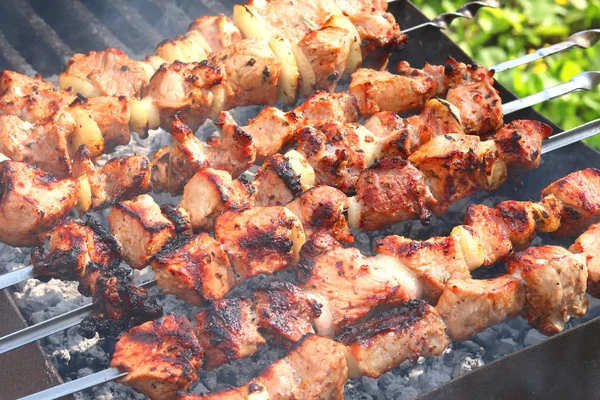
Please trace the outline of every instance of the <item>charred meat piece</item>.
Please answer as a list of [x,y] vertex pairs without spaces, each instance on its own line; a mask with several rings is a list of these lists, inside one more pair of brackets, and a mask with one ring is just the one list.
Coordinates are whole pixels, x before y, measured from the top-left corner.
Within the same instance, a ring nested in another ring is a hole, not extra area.
[[486,280],[461,279],[453,278],[447,284],[436,306],[438,312],[447,326],[447,333],[453,341],[461,341],[469,338],[491,326],[495,325],[519,315],[525,305],[525,288],[519,279],[508,275]]
[[305,234],[301,223],[297,216],[285,207],[254,207],[240,211],[228,211],[216,218],[214,226],[215,238],[220,242],[228,256],[235,271],[243,278],[247,278],[261,274],[272,274],[277,271],[296,265],[300,249],[305,241]]
[[403,304],[386,315],[375,317],[363,323],[347,327],[336,337],[336,341],[343,343],[346,347],[349,377],[356,378],[363,376],[378,377],[407,360],[414,363],[420,357],[425,357],[441,355],[451,342],[445,332],[446,326],[436,309],[421,300],[412,300]]
[[[426,64],[423,71],[433,78],[437,83],[437,96],[445,97],[449,90],[458,86],[475,83],[486,82],[493,86],[494,82],[494,72],[482,66],[475,64],[467,64],[457,61],[450,56],[444,65],[434,65]],[[399,73],[403,73],[407,68],[408,64],[402,61],[397,68]]]
[[436,237],[423,241],[417,241],[394,235],[386,237],[375,244],[377,253],[393,257],[412,271],[420,282],[423,289],[423,299],[432,304],[436,304],[450,277],[461,278],[470,278],[469,269],[461,246],[458,240],[452,236],[446,237]]
[[305,192],[295,200],[287,204],[286,207],[299,217],[307,237],[319,232],[326,232],[339,242],[344,243],[352,243],[354,239],[350,232],[344,213],[348,208],[348,199],[343,192],[329,186],[319,186]]
[[169,315],[154,321],[148,322],[132,329],[117,342],[111,365],[129,373],[121,381],[155,400],[169,400],[174,398],[178,391],[183,391],[189,388],[196,380],[198,376],[197,372],[202,366],[203,350],[196,337],[189,321],[184,316],[174,315]]
[[556,231],[558,235],[576,235],[592,224],[600,219],[600,170],[592,168],[588,168],[573,173],[551,184],[542,191],[542,196],[546,196],[552,194],[563,203],[564,207],[560,228]]
[[332,337],[343,326],[357,322],[377,306],[385,304],[398,304],[409,299],[420,297],[422,292],[418,279],[413,272],[392,257],[382,256],[374,258],[366,258],[355,248],[343,248],[341,244],[327,234],[316,234],[302,248],[298,269],[298,280],[302,289],[312,298],[323,305],[322,316],[315,321],[319,334]]
[[491,137],[496,143],[502,159],[511,169],[520,171],[525,170],[531,170],[536,168],[540,165],[540,160],[542,141],[550,136],[552,130],[549,126],[538,121],[526,120],[517,120],[504,125]]
[[330,93],[319,91],[310,96],[300,105],[294,109],[294,113],[304,126],[312,126],[317,129],[321,128],[324,124],[330,121],[336,121],[342,123],[351,123],[356,122],[360,119],[358,103],[352,94],[346,92],[334,93]]
[[243,129],[239,128],[231,116],[228,112],[222,112],[216,122],[221,131],[221,136],[211,136],[207,141],[206,153],[212,167],[216,169],[226,170],[236,177],[241,174],[253,165],[256,159],[256,148],[253,137]]
[[539,247],[532,247],[511,257],[508,262],[508,273],[520,278],[524,284],[526,296],[526,304],[522,314],[530,324],[543,334],[550,335],[561,332],[570,318],[583,316],[587,312],[588,300],[585,293],[588,273],[584,257],[575,255],[559,246],[541,246]]
[[130,58],[121,50],[110,48],[99,52],[93,51],[86,54],[76,54],[69,59],[64,71],[59,76],[59,85],[61,89],[70,89],[87,97],[108,96],[140,97],[143,88],[147,85],[154,71],[143,63]]
[[213,303],[195,317],[196,323],[195,331],[200,344],[205,350],[205,360],[204,367],[211,370],[229,361],[235,360],[255,354],[266,341],[257,330],[256,317],[249,299],[224,299]]
[[587,293],[596,298],[600,298],[600,224],[594,224],[581,235],[577,239],[569,249],[569,251],[575,254],[582,253],[585,258],[588,272],[587,287]]
[[41,244],[54,226],[60,222],[76,204],[80,188],[78,180],[71,178],[57,178],[31,165],[20,162],[7,160],[0,163],[0,208],[2,212],[0,220],[0,241],[12,246],[29,246]]
[[405,76],[392,74],[386,71],[378,71],[360,68],[354,73],[349,88],[349,92],[356,97],[362,116],[370,116],[382,111],[391,111],[399,114],[421,109],[429,99],[435,96],[436,86],[432,78],[422,72],[416,70],[410,75]]
[[349,199],[348,220],[350,227],[373,230],[396,223],[416,218],[420,218],[423,223],[428,223],[437,200],[433,196],[427,185],[423,174],[412,164],[399,158],[390,158],[377,161],[372,166],[361,173],[356,185],[356,196]]
[[166,245],[150,259],[150,264],[154,270],[158,285],[164,292],[174,294],[186,302],[197,305],[202,305],[207,301],[218,300],[224,297],[236,283],[235,277],[226,255],[220,245],[206,233],[191,237],[184,237]]
[[230,210],[241,210],[252,206],[251,197],[255,188],[243,179],[232,180],[231,175],[224,171],[219,171],[209,168],[201,170],[194,175],[185,186],[179,206],[187,210],[190,217],[192,226],[195,231],[202,230],[212,230],[214,219],[224,212]]
[[199,32],[209,45],[212,51],[219,51],[236,43],[242,40],[242,36],[239,30],[229,18],[222,14],[217,15],[219,16],[203,16],[199,17],[192,22],[188,28],[187,32],[194,31]]
[[424,128],[420,120],[415,120],[414,116],[408,119],[402,118],[394,112],[388,111],[384,111],[378,113],[367,119],[364,126],[368,130],[377,138],[381,151],[381,158],[389,158],[398,156],[406,159],[415,150],[420,146],[422,141],[430,140],[427,138],[423,138],[421,134]]
[[160,207],[154,201],[151,196],[144,194],[133,199],[116,203],[108,217],[111,231],[116,238],[123,244],[125,251],[124,258],[133,268],[140,269],[144,268],[153,255],[159,251],[167,242],[177,236],[174,224],[162,214]]
[[449,90],[446,97],[447,101],[455,106],[459,109],[464,132],[470,134],[483,135],[487,133],[494,132],[503,125],[503,121],[502,102],[498,91],[493,87],[491,83],[486,81],[477,83],[457,86]]

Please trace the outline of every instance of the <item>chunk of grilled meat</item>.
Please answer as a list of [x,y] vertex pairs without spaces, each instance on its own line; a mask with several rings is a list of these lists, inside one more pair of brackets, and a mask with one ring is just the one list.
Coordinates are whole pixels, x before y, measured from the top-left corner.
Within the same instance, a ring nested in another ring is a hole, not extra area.
[[[470,205],[466,211],[464,224],[476,230],[481,243],[484,247],[484,265],[492,265],[499,260],[508,256],[514,252],[514,248],[510,236],[510,231],[506,229],[500,214],[500,210],[482,205]],[[532,240],[535,234],[535,228],[532,232],[523,232],[528,239]],[[525,222],[529,222],[528,217]]]
[[262,206],[273,206],[284,205],[290,202],[307,190],[315,186],[315,173],[313,168],[303,156],[294,150],[291,150],[284,155],[277,153],[266,158],[262,166],[258,171],[254,179],[253,184],[257,189],[253,197],[255,205]]
[[[72,175],[89,186],[91,195],[89,207],[95,209],[106,207],[111,205],[118,201],[149,192],[151,188],[150,162],[145,155],[136,155],[125,157],[113,158],[101,167],[95,166],[86,145],[82,145],[74,158]],[[84,212],[89,211],[79,203],[80,210]]]
[[376,244],[377,253],[395,258],[403,265],[410,269],[420,282],[422,289],[422,298],[432,304],[436,303],[450,278],[470,278],[469,270],[461,244],[455,237],[435,237],[422,242],[398,236],[392,235],[379,240]]
[[78,193],[80,189],[79,182],[73,178],[57,178],[31,165],[15,161],[6,160],[0,163],[0,207],[2,211],[0,219],[0,241],[12,246],[29,246],[41,244],[54,226],[65,217],[77,202]]
[[195,316],[196,324],[195,331],[200,344],[205,351],[204,367],[209,370],[213,369],[227,362],[255,354],[266,341],[258,331],[256,323],[256,316],[250,300],[233,298],[217,301],[209,305],[206,309]]
[[189,26],[187,30],[188,32],[193,31],[199,32],[209,45],[212,51],[219,51],[229,46],[242,40],[242,36],[239,30],[229,18],[222,14],[217,15],[219,16],[202,16],[195,19]]
[[376,161],[372,166],[361,173],[356,184],[356,196],[349,199],[348,220],[350,227],[368,230],[374,230],[391,224],[416,218],[420,218],[423,223],[428,223],[437,200],[433,196],[427,185],[423,174],[412,164],[400,158],[389,158]]
[[323,305],[322,316],[315,321],[319,335],[332,336],[344,326],[356,322],[365,316],[377,306],[385,304],[398,304],[409,299],[420,297],[422,292],[418,279],[413,272],[392,257],[382,256],[367,258],[354,248],[344,248],[328,234],[316,234],[303,246],[297,271],[300,287],[312,298]]
[[166,293],[174,294],[186,302],[197,305],[202,305],[207,301],[218,300],[224,297],[237,282],[226,254],[218,243],[206,233],[202,233],[193,237],[183,237],[167,244],[151,258],[149,262],[153,269],[160,288]]
[[581,235],[577,239],[571,247],[569,247],[569,251],[575,254],[583,253],[585,258],[588,272],[587,287],[587,293],[596,298],[600,298],[600,224],[594,224]]
[[64,70],[59,76],[59,85],[61,89],[70,89],[76,93],[80,93],[88,97],[105,96],[116,96],[139,97],[143,87],[147,85],[154,71],[150,66],[142,62],[131,59],[121,50],[110,48],[99,52],[93,51],[83,54],[76,54],[69,59]]
[[295,266],[298,260],[300,249],[306,240],[302,224],[296,215],[286,208],[274,206],[275,207],[252,207],[245,210],[225,212],[216,218],[214,226],[215,237],[222,245],[229,258],[234,269],[243,278],[247,278],[261,274],[271,274],[282,269]]
[[251,197],[254,191],[253,186],[243,179],[232,180],[231,175],[224,171],[219,171],[209,168],[205,168],[196,173],[185,186],[181,200],[180,206],[188,211],[193,229],[197,231],[200,230],[212,230],[214,219],[226,211],[231,210],[242,210],[252,205]]
[[532,247],[514,255],[508,260],[508,273],[520,278],[525,286],[526,302],[523,314],[530,324],[543,334],[550,335],[561,332],[572,317],[579,317],[587,313],[588,301],[585,293],[588,273],[584,257],[575,255],[559,246],[542,246],[538,247]]
[[[77,221],[67,218],[59,223],[51,232],[47,252],[41,246],[35,249],[32,253],[31,261],[36,273],[58,279],[65,280],[83,280],[88,263],[93,262],[115,267],[121,262],[123,251],[121,244],[97,221],[92,216],[86,216],[83,221]],[[81,286],[88,289],[93,282],[81,281]]]
[[330,121],[336,121],[344,124],[357,122],[360,118],[359,109],[359,104],[356,99],[352,94],[347,92],[333,93],[329,93],[321,91],[317,91],[306,99],[303,103],[294,109],[294,113],[304,126],[311,126],[318,129]]
[[90,98],[84,98],[80,96],[75,101],[69,105],[68,112],[73,112],[73,108],[77,107],[81,109],[83,113],[88,113],[90,118],[96,123],[102,136],[105,152],[112,152],[117,146],[130,144],[131,138],[131,132],[129,126],[131,112],[128,99],[121,97],[102,96]]
[[565,177],[551,184],[542,191],[542,196],[546,196],[552,194],[563,203],[564,207],[560,226],[556,233],[558,235],[577,235],[587,227],[596,222],[600,219],[600,170],[589,168],[572,173]]
[[486,81],[476,83],[459,85],[449,90],[445,99],[460,110],[461,120],[465,133],[481,135],[496,131],[503,123],[502,103],[498,91],[493,87],[491,83]]
[[121,338],[116,344],[111,366],[129,373],[120,381],[139,391],[154,400],[169,400],[174,398],[178,391],[183,391],[189,388],[196,380],[198,376],[197,372],[202,366],[203,349],[195,336],[190,323],[184,316],[174,315],[169,315],[154,321],[148,322],[132,329]]
[[348,370],[343,345],[335,341],[315,335],[311,335],[306,338],[284,358],[275,362],[261,372],[259,376],[244,386],[219,393],[201,395],[187,394],[179,396],[177,400],[215,400],[250,399],[289,400],[300,399],[333,400],[343,399],[343,389],[348,376]]
[[306,236],[310,237],[314,234],[320,232],[326,232],[336,240],[342,243],[352,243],[354,239],[350,232],[344,213],[348,208],[348,199],[343,192],[329,186],[321,186],[310,189],[296,199],[286,205],[300,220],[304,228]]
[[[437,82],[437,95],[444,98],[450,89],[462,85],[482,82],[486,82],[492,85],[494,84],[494,72],[482,66],[475,64],[466,64],[458,61],[449,56],[444,65],[434,65],[426,64],[422,70]],[[413,72],[411,67],[405,61],[398,64],[397,69],[400,74]]]
[[275,154],[283,149],[291,143],[298,126],[299,120],[294,112],[286,112],[274,107],[266,107],[253,119],[249,121],[247,126],[240,128],[250,135],[256,147],[256,160],[259,164],[267,157]]
[[512,276],[507,275],[486,280],[461,279],[453,278],[449,280],[435,308],[447,325],[447,333],[452,340],[457,341],[465,340],[489,327],[518,316],[525,306],[526,292],[521,280]]
[[412,300],[401,305],[385,315],[375,317],[363,323],[347,327],[336,337],[336,341],[343,343],[346,347],[346,356],[350,378],[357,378],[361,376],[368,376],[376,378],[407,360],[413,363],[420,357],[425,357],[441,355],[451,342],[445,332],[446,326],[436,309],[421,300]]
[[538,121],[528,120],[516,120],[504,125],[491,137],[496,143],[500,155],[503,160],[511,170],[524,171],[531,170],[537,168],[540,163],[542,141],[550,136],[552,132],[552,128]]
[[356,97],[362,116],[370,116],[382,111],[391,111],[399,114],[421,109],[429,99],[435,96],[436,90],[435,80],[423,72],[415,70],[409,75],[398,75],[385,71],[379,71],[360,68],[352,76],[352,80],[349,86],[349,92]]
[[144,268],[153,255],[159,251],[167,242],[176,236],[175,224],[163,215],[160,208],[149,195],[145,194],[132,199],[116,203],[108,217],[112,234],[123,244],[125,250],[124,259],[134,268],[139,269]]

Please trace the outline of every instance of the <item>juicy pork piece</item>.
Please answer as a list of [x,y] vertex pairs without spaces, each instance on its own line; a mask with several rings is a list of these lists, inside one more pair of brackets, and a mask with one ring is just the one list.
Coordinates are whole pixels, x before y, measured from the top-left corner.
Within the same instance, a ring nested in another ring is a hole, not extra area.
[[522,314],[530,324],[543,334],[550,335],[561,332],[572,317],[581,317],[587,312],[588,302],[585,292],[588,273],[584,257],[573,254],[559,246],[541,246],[539,247],[532,247],[511,257],[508,262],[508,273],[521,279],[525,288],[526,298],[526,304]]
[[20,162],[7,160],[0,163],[0,210],[2,210],[0,221],[0,241],[12,246],[29,246],[41,244],[54,226],[64,218],[76,204],[80,188],[79,182],[73,178],[57,178],[31,165]]
[[284,155],[277,153],[266,158],[261,169],[259,169],[252,184],[257,188],[253,198],[256,205],[261,206],[275,206],[284,205],[290,202],[307,190],[315,186],[315,173],[313,168],[301,154],[294,150],[291,150]]
[[93,51],[86,54],[76,54],[69,59],[64,71],[59,76],[59,85],[61,89],[69,89],[76,93],[81,93],[87,97],[112,96],[139,97],[144,87],[148,84],[154,70],[145,63],[131,59],[121,50],[110,48],[99,52]]
[[[457,61],[450,56],[444,65],[434,65],[426,64],[423,71],[433,78],[437,83],[437,95],[441,97],[445,97],[449,90],[458,86],[475,83],[486,82],[493,86],[494,82],[494,72],[485,67],[474,64],[467,64]],[[402,74],[412,70],[407,62],[402,62],[397,65],[398,72]]]
[[84,113],[87,112],[93,121],[96,123],[101,134],[106,152],[112,152],[117,146],[130,144],[131,136],[131,132],[129,128],[129,124],[131,113],[128,99],[121,97],[99,96],[100,97],[86,98],[86,99],[79,97],[77,101],[71,104],[68,111],[72,112],[73,107],[81,107]]
[[227,16],[220,14],[217,16],[201,16],[194,20],[189,26],[187,30],[188,32],[193,31],[199,32],[209,45],[212,51],[219,51],[236,43],[242,40],[242,36],[239,30],[231,20]]
[[441,355],[451,342],[445,332],[446,326],[436,309],[421,300],[413,300],[403,304],[386,315],[375,317],[363,323],[347,327],[336,337],[336,341],[340,342],[346,346],[346,357],[348,364],[348,373],[350,378],[357,378],[361,376],[378,377],[408,360],[413,363],[420,357],[427,357]]
[[315,335],[311,335],[306,338],[284,358],[275,362],[261,372],[259,376],[244,386],[219,393],[200,395],[188,394],[179,396],[177,400],[261,400],[265,399],[276,400],[312,399],[317,400],[339,400],[343,399],[344,386],[348,377],[348,370],[343,345],[335,341]]
[[343,192],[329,186],[320,186],[308,190],[296,199],[286,205],[286,207],[298,216],[304,228],[307,238],[318,232],[326,232],[339,242],[344,243],[352,243],[354,239],[350,232],[344,212],[348,209],[348,199]]
[[249,299],[233,299],[219,300],[209,305],[206,309],[195,316],[196,323],[195,332],[201,346],[205,351],[205,357],[204,368],[211,370],[227,362],[250,356],[256,353],[266,341],[258,331],[256,323],[256,316]]
[[140,269],[144,268],[153,255],[159,251],[167,242],[176,236],[175,225],[163,215],[160,208],[149,195],[145,194],[132,199],[116,203],[108,217],[111,231],[116,238],[123,244],[125,251],[124,258],[133,268]]
[[167,244],[151,258],[149,262],[153,269],[160,288],[166,293],[174,294],[186,302],[200,306],[209,301],[222,299],[232,288],[236,284],[236,279],[226,254],[218,243],[205,232],[193,237],[183,237]]
[[506,275],[497,278],[486,280],[461,279],[453,278],[449,280],[436,306],[438,312],[447,326],[447,334],[454,341],[461,341],[469,338],[491,326],[516,317],[520,314],[525,305],[526,292],[521,280],[512,276]]
[[319,334],[331,337],[344,326],[358,321],[376,307],[385,304],[394,305],[410,299],[420,297],[422,292],[418,279],[414,273],[392,257],[383,256],[372,258],[365,257],[357,249],[344,247],[329,235],[319,234],[312,237],[302,249],[297,271],[301,288],[312,298],[323,305],[322,314],[315,322]]
[[151,321],[132,329],[121,338],[116,344],[111,366],[129,373],[120,381],[139,391],[154,400],[169,400],[174,398],[178,391],[186,391],[198,378],[198,371],[202,365],[203,350],[194,333],[191,324],[184,316],[174,315],[168,315],[155,321]]
[[556,181],[547,187],[542,192],[542,196],[546,196],[552,194],[563,203],[564,207],[560,228],[555,232],[559,235],[577,235],[587,227],[596,222],[600,219],[600,169],[589,168],[572,173],[565,177]]
[[436,303],[450,278],[470,278],[469,267],[459,240],[452,236],[446,237],[435,237],[422,242],[394,235],[380,240],[376,243],[376,250],[378,254],[392,257],[411,270],[418,279],[422,288],[423,299],[432,304]]
[[274,206],[275,207],[253,207],[239,211],[228,211],[216,218],[214,226],[215,238],[220,242],[228,256],[235,271],[243,278],[247,278],[261,274],[270,274],[286,268],[295,266],[298,260],[300,249],[306,240],[302,224],[296,215],[286,208]]
[[548,138],[552,132],[552,128],[538,121],[528,120],[516,120],[502,126],[491,138],[495,141],[501,157],[511,170],[523,171],[535,169],[539,166],[541,153],[542,141]]
[[150,162],[145,155],[135,155],[127,157],[113,158],[101,167],[95,165],[88,150],[84,144],[76,154],[73,164],[73,176],[79,178],[82,187],[89,188],[90,195],[89,202],[84,199],[84,195],[80,193],[80,202],[77,207],[83,212],[87,212],[89,208],[97,209],[113,205],[115,202],[141,194],[145,194],[151,190],[151,177]]
[[357,122],[360,118],[359,111],[359,106],[354,96],[348,92],[330,93],[319,91],[310,96],[300,105],[292,111],[300,121],[303,126],[312,126],[318,129],[330,121],[336,121],[344,124]]
[[594,224],[581,235],[577,239],[569,249],[569,251],[575,254],[579,254],[582,253],[585,258],[588,272],[587,287],[587,293],[596,298],[600,298],[600,224]]
[[[510,231],[506,229],[498,209],[488,207],[484,205],[471,205],[466,209],[465,221],[465,225],[471,227],[477,234],[484,248],[484,261],[483,265],[489,266],[510,255],[515,251],[510,236]],[[530,237],[531,233],[525,233],[526,237]],[[532,233],[535,235],[535,228]]]
[[349,199],[348,220],[349,227],[373,230],[396,223],[416,218],[420,218],[423,223],[428,223],[432,215],[432,211],[437,202],[428,187],[422,173],[410,163],[400,158],[390,158],[377,161],[372,166],[361,173],[356,184],[356,196]]
[[230,210],[241,210],[250,207],[252,204],[251,197],[254,192],[254,187],[242,178],[233,181],[230,174],[224,171],[219,171],[209,168],[205,168],[196,173],[185,186],[179,206],[188,211],[191,221],[192,227],[195,231],[202,230],[212,230],[214,219],[224,212]]
[[349,86],[349,92],[356,97],[362,116],[370,116],[382,111],[391,111],[399,114],[422,109],[427,101],[435,96],[436,85],[432,78],[416,69],[410,76],[397,75],[384,71],[379,71],[360,68],[352,76],[352,80]]
[[460,110],[461,119],[465,134],[469,134],[482,135],[493,132],[502,126],[503,122],[502,102],[498,91],[493,87],[491,83],[485,81],[472,84],[468,84],[457,86],[449,90],[446,97],[447,101],[455,106]]

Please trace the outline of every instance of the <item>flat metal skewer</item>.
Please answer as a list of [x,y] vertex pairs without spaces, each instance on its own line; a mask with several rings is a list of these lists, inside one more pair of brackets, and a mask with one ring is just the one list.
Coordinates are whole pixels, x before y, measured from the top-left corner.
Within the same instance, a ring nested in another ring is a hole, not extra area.
[[472,19],[480,9],[485,7],[494,8],[498,8],[500,5],[498,1],[494,0],[488,0],[486,1],[474,1],[467,3],[462,6],[455,12],[444,13],[439,15],[432,20],[406,29],[402,29],[402,33],[407,33],[421,29],[429,26],[441,29],[447,29],[449,26],[455,19],[460,18]]

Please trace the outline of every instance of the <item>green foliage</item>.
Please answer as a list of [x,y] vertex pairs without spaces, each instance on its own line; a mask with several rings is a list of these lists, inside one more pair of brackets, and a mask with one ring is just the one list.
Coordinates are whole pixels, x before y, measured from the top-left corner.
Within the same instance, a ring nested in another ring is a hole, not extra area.
[[[497,9],[481,9],[475,20],[455,20],[449,30],[448,35],[481,65],[491,65],[517,57],[545,46],[565,40],[571,34],[585,29],[600,28],[600,0],[510,0],[501,2],[502,6]],[[600,70],[600,43],[590,50],[574,49],[544,59],[526,66],[498,73],[496,78],[520,97],[526,96],[568,80],[575,75],[584,71]],[[600,117],[600,88],[592,92],[575,93],[537,105],[536,109],[562,127],[568,129]],[[429,17],[433,17],[443,12],[456,11],[466,0],[412,0]],[[600,137],[588,139],[588,143],[600,150]]]

